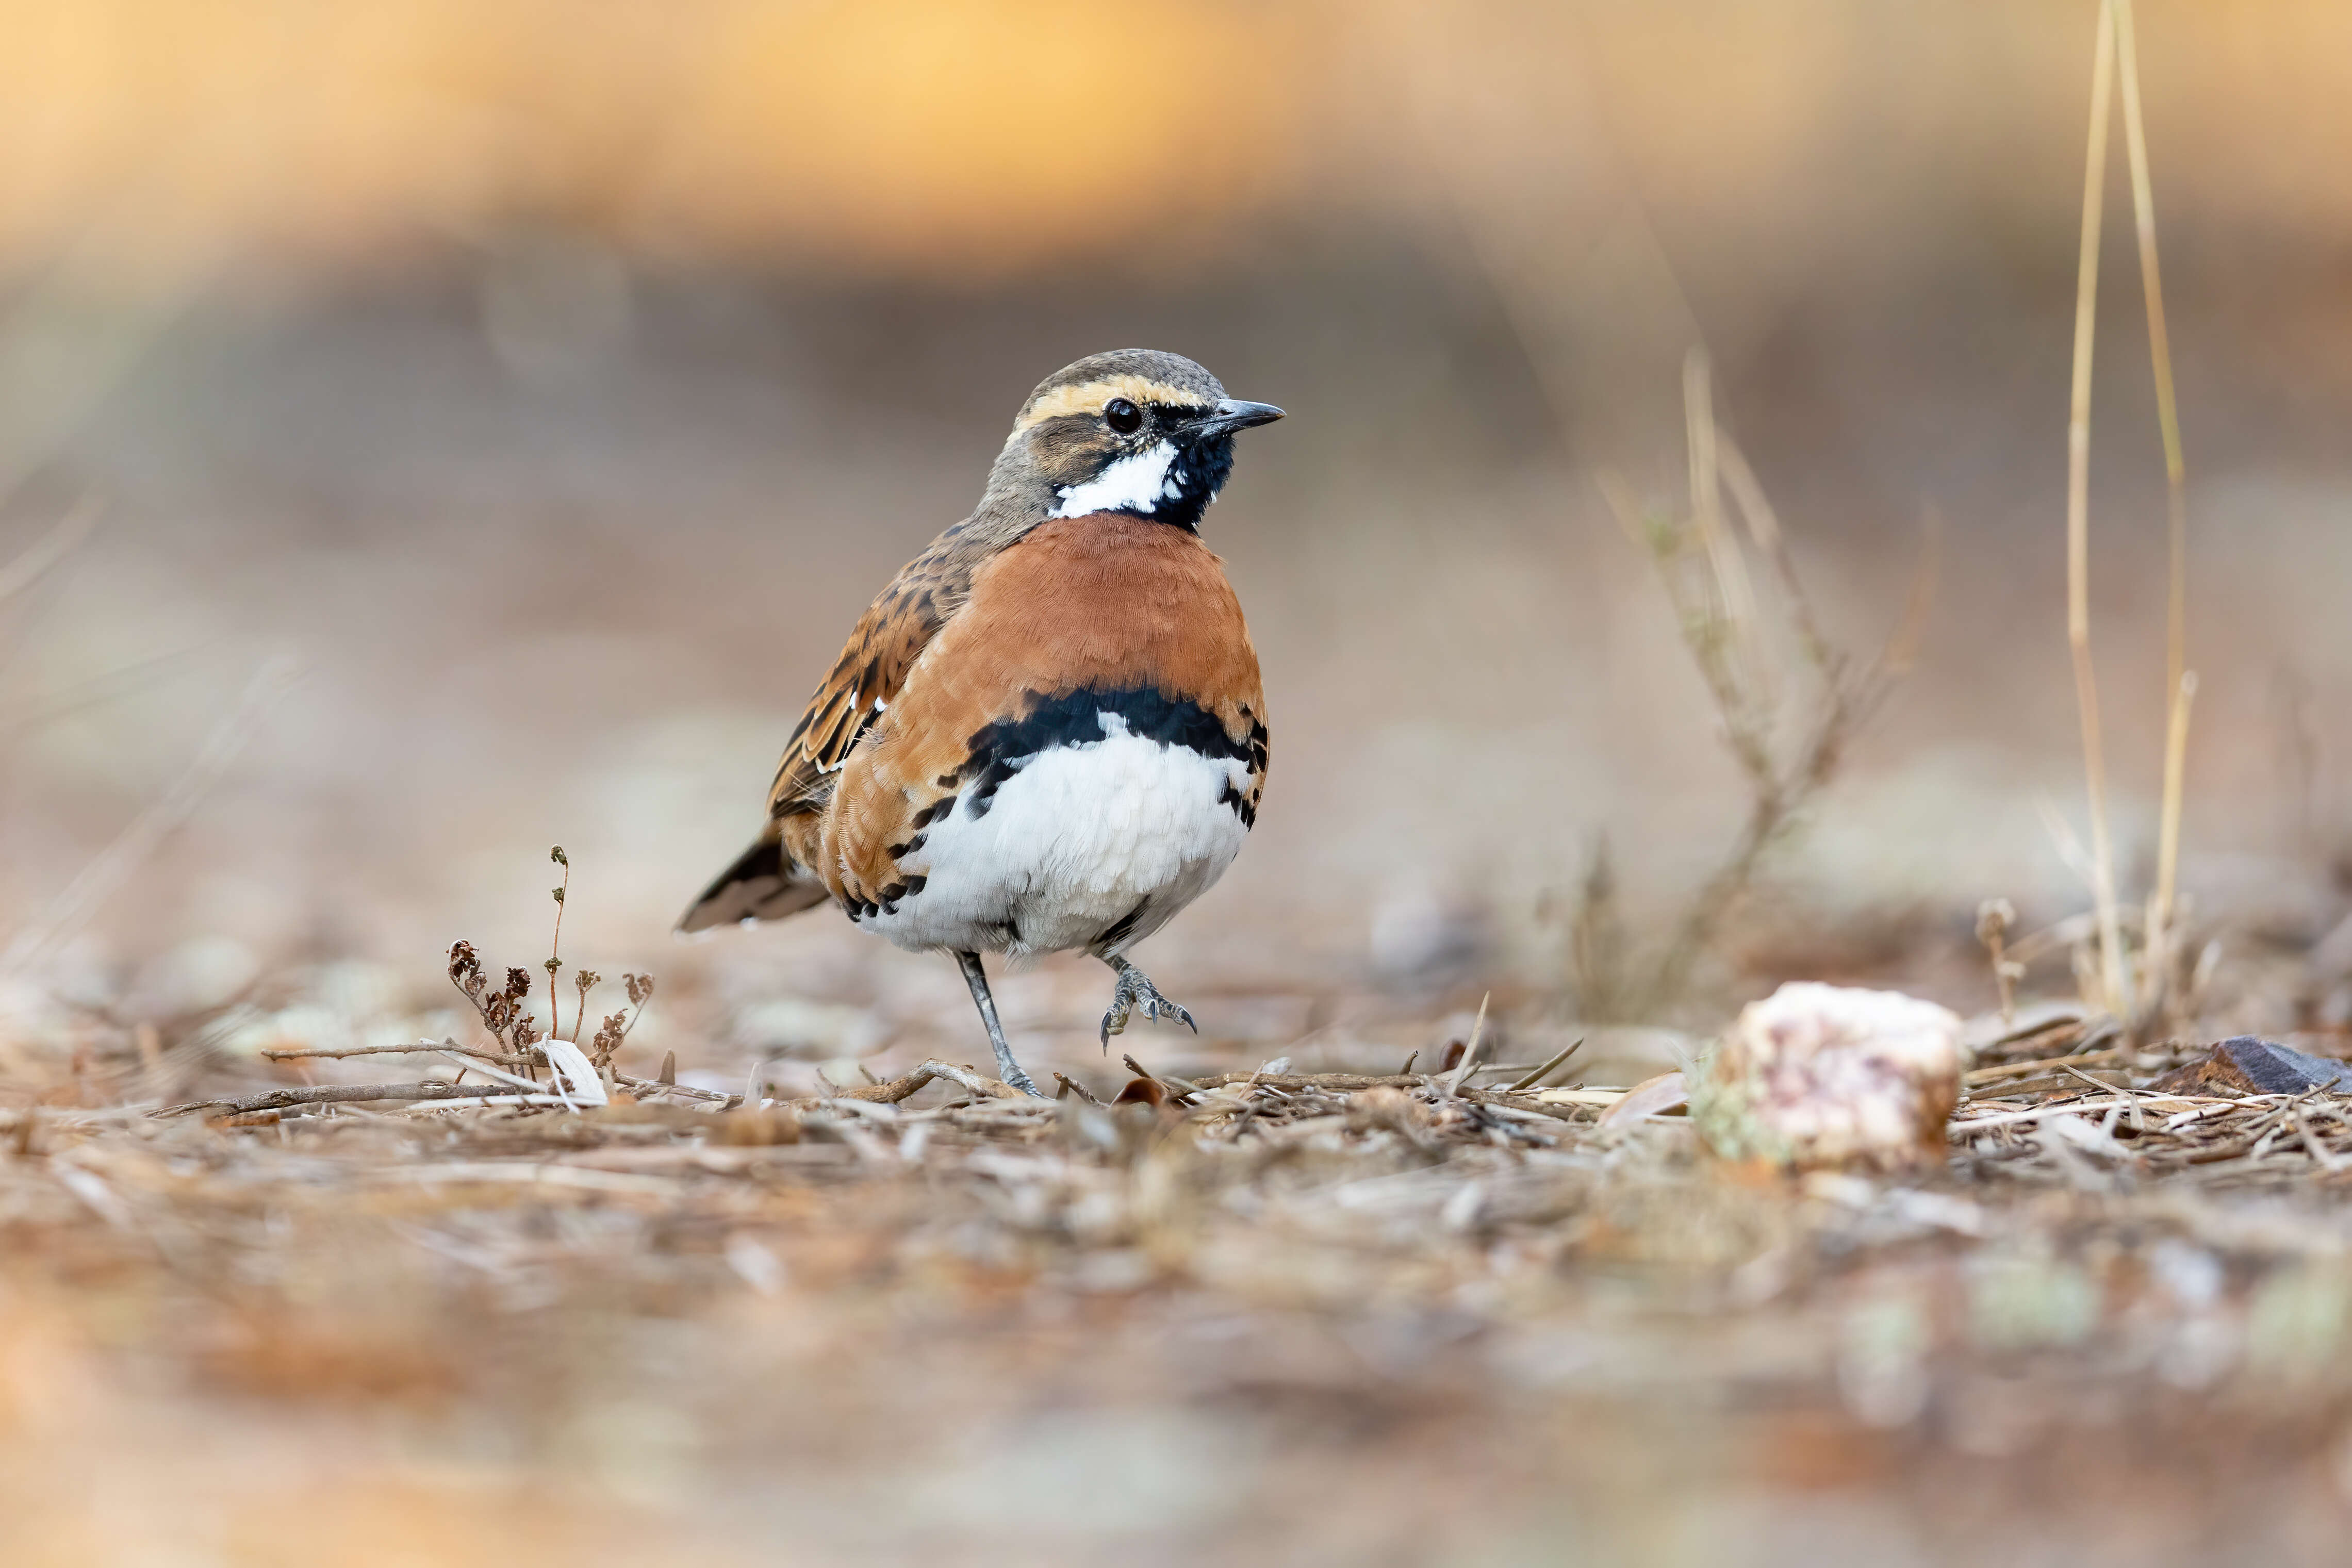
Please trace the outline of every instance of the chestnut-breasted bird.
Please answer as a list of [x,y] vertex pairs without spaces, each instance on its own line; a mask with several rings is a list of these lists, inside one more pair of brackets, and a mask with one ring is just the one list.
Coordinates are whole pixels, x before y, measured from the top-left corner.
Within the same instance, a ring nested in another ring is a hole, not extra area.
[[953,954],[964,974],[1006,1083],[1036,1094],[1004,1040],[979,955],[1087,951],[1118,977],[1100,1030],[1105,1043],[1136,1011],[1193,1024],[1125,955],[1209,888],[1234,860],[1255,819],[1268,764],[1268,731],[1258,664],[1234,591],[1197,528],[1231,471],[1237,432],[1284,417],[1279,407],[1233,399],[1202,366],[1171,352],[1131,350],[1092,355],[1045,379],[1023,404],[974,514],[939,535],[873,601],[787,742],[758,841],[688,908],[681,931],[783,917],[831,899],[856,923],[909,950]]

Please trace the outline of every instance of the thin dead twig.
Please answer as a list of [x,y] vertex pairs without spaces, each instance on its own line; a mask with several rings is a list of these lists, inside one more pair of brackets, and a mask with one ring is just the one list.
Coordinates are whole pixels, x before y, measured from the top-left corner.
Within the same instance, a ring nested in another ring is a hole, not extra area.
[[[1267,1074],[1249,1072],[1228,1072],[1208,1075],[1190,1086],[1190,1092],[1250,1083],[1288,1090],[1318,1090],[1345,1092],[1379,1087],[1422,1088],[1432,1084],[1430,1075],[1327,1073],[1318,1074]],[[1171,1085],[1179,1081],[1163,1078],[1159,1081]]]
[[1576,1054],[1585,1042],[1580,1037],[1566,1049],[1505,1088],[1504,1092],[1517,1092],[1538,1086]]
[[1516,1095],[1465,1087],[1460,1091],[1458,1097],[1480,1105],[1537,1114],[1554,1120],[1568,1122],[1583,1122],[1589,1120],[1574,1107],[1550,1104]]
[[1484,1043],[1484,1031],[1492,993],[1487,991],[1484,996],[1461,1061],[1445,1082],[1445,1093],[1456,1097],[1475,1067]]
[[663,1080],[649,1080],[616,1074],[615,1082],[622,1087],[642,1097],[668,1095],[688,1100],[710,1103],[724,1103],[740,1098],[721,1092],[704,1090]]
[[[1694,964],[1753,882],[1762,860],[1833,775],[1851,740],[1908,666],[1932,591],[1935,555],[1933,529],[1901,622],[1874,656],[1857,664],[1828,642],[1789,551],[1786,535],[1748,465],[1717,425],[1704,352],[1694,349],[1685,371],[1686,428],[1691,447],[1692,517],[1687,522],[1645,518],[1621,477],[1604,471],[1598,479],[1603,496],[1627,534],[1652,558],[1692,658],[1718,713],[1724,742],[1747,779],[1751,801],[1740,832],[1715,871],[1688,900],[1645,985],[1631,994],[1637,1012],[1653,1010],[1682,991]],[[1792,746],[1781,743],[1779,703],[1760,641],[1753,635],[1753,596],[1735,543],[1719,526],[1719,485],[1729,487],[1754,541],[1774,567],[1795,641],[1814,674],[1814,704]]]
[[[2063,1069],[2068,1074],[2097,1090],[2117,1093],[2125,1099],[2136,1133],[2145,1133],[2147,1123],[2137,1095],[2127,1083],[2109,1083],[2098,1079],[2074,1064],[2065,1064]],[[2116,1113],[2111,1110],[2108,1113],[2109,1126],[2102,1130],[2111,1133],[2113,1121]]]
[[1963,1075],[1962,1083],[1970,1087],[2012,1080],[2028,1079],[2043,1073],[2074,1067],[2096,1065],[2118,1060],[2124,1053],[2120,1047],[2064,1056],[2004,1064],[1970,1071]]
[[2115,7],[2103,0],[2099,8],[2082,213],[2068,441],[2066,520],[2068,596],[2067,632],[2076,693],[2092,841],[2089,870],[2097,923],[2099,1006],[2118,1017],[2129,1014],[2105,795],[2106,782],[2099,706],[2090,639],[2088,602],[2087,475],[2099,251],[2116,49]]
[[[1307,1092],[1344,1094],[1369,1089],[1393,1088],[1437,1092],[1440,1086],[1434,1076],[1406,1074],[1374,1075],[1344,1073],[1276,1074],[1230,1072],[1206,1076],[1189,1088],[1193,1092],[1245,1085],[1294,1092]],[[1452,1096],[1475,1103],[1539,1115],[1555,1120],[1574,1122],[1585,1120],[1575,1108],[1549,1104],[1527,1098],[1523,1092],[1483,1090],[1465,1085]],[[1171,1086],[1179,1081],[1162,1077],[1160,1082]]]
[[815,1106],[833,1100],[894,1104],[905,1100],[935,1079],[950,1081],[985,1099],[1025,1098],[1010,1086],[978,1073],[973,1070],[929,1059],[912,1071],[894,1079],[826,1095],[806,1097],[787,1103],[799,1107]]
[[2299,1106],[2294,1110],[2294,1122],[2305,1149],[2324,1170],[2330,1174],[2340,1172],[2352,1163],[2328,1147],[2315,1130],[2306,1109]]
[[527,1091],[493,1085],[464,1085],[422,1082],[418,1083],[353,1086],[322,1086],[280,1089],[237,1099],[207,1101],[159,1109],[149,1113],[158,1119],[174,1118],[201,1111],[229,1114],[306,1105],[380,1101],[503,1098]]
[[470,1057],[502,1067],[514,1068],[532,1065],[528,1060],[501,1055],[448,1042],[421,1042],[412,1045],[394,1045],[343,1048],[301,1048],[265,1050],[257,1054],[273,1061],[316,1060],[336,1060],[383,1054],[435,1053]]

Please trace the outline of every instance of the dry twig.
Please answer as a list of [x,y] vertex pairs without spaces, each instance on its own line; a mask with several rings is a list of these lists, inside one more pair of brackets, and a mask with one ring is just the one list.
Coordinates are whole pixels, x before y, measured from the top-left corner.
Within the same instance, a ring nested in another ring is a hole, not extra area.
[[[1901,622],[1874,656],[1857,664],[1828,642],[1788,549],[1785,532],[1738,446],[1717,427],[1704,353],[1693,349],[1685,368],[1686,423],[1692,450],[1690,517],[1681,521],[1644,514],[1620,476],[1604,471],[1598,483],[1626,534],[1653,559],[1690,653],[1717,708],[1724,740],[1748,786],[1751,803],[1740,831],[1717,868],[1690,897],[1645,982],[1633,987],[1599,986],[1627,1016],[1646,1016],[1681,993],[1697,959],[1750,887],[1762,861],[1833,776],[1848,745],[1908,665],[1930,597],[1934,558],[1932,531]],[[1781,604],[1811,680],[1812,705],[1785,739],[1778,689],[1796,684],[1793,675],[1775,675],[1754,626],[1753,593],[1727,532],[1709,523],[1720,512],[1719,486],[1728,486],[1755,543],[1775,568]],[[1579,964],[1615,945],[1613,924],[1594,895],[1614,894],[1603,852],[1597,851],[1577,921]]]
[[198,1102],[157,1110],[150,1113],[158,1118],[173,1118],[195,1113],[239,1113],[308,1105],[391,1101],[505,1098],[535,1091],[496,1085],[459,1085],[448,1083],[421,1082],[417,1083],[352,1086],[333,1085],[278,1089],[237,1099]]

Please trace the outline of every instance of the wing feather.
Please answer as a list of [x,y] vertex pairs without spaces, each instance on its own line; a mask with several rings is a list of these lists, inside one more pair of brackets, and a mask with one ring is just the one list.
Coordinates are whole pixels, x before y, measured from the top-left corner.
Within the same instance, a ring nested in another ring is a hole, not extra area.
[[821,812],[830,799],[840,769],[887,706],[898,697],[915,662],[969,598],[974,552],[965,546],[961,525],[944,534],[898,575],[865,612],[828,675],[810,699],[785,747],[768,800],[771,821]]
[[893,580],[862,616],[828,675],[813,695],[787,740],[769,796],[767,819],[755,843],[689,907],[678,928],[688,933],[742,920],[776,919],[814,905],[828,898],[827,880],[814,862],[821,852],[819,824],[844,766],[903,686],[917,660],[969,599],[973,570],[991,549],[969,519],[946,530]]

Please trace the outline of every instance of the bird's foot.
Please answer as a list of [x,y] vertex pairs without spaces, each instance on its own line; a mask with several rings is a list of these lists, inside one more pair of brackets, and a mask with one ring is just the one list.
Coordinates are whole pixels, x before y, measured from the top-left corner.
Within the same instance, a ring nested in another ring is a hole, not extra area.
[[1002,1082],[1026,1095],[1040,1099],[1046,1098],[1020,1066],[1008,1053],[999,1057],[999,1074]]
[[1014,1058],[1005,1039],[978,953],[961,950],[954,955],[963,974],[983,1023],[998,1065],[1000,1080],[1020,1092],[1041,1100],[1045,1097]]
[[1106,1051],[1110,1036],[1123,1032],[1132,1013],[1139,1009],[1147,1019],[1156,1022],[1163,1017],[1180,1021],[1198,1034],[1197,1023],[1186,1009],[1164,997],[1142,971],[1130,965],[1118,968],[1112,1004],[1102,1016],[1100,1040]]

